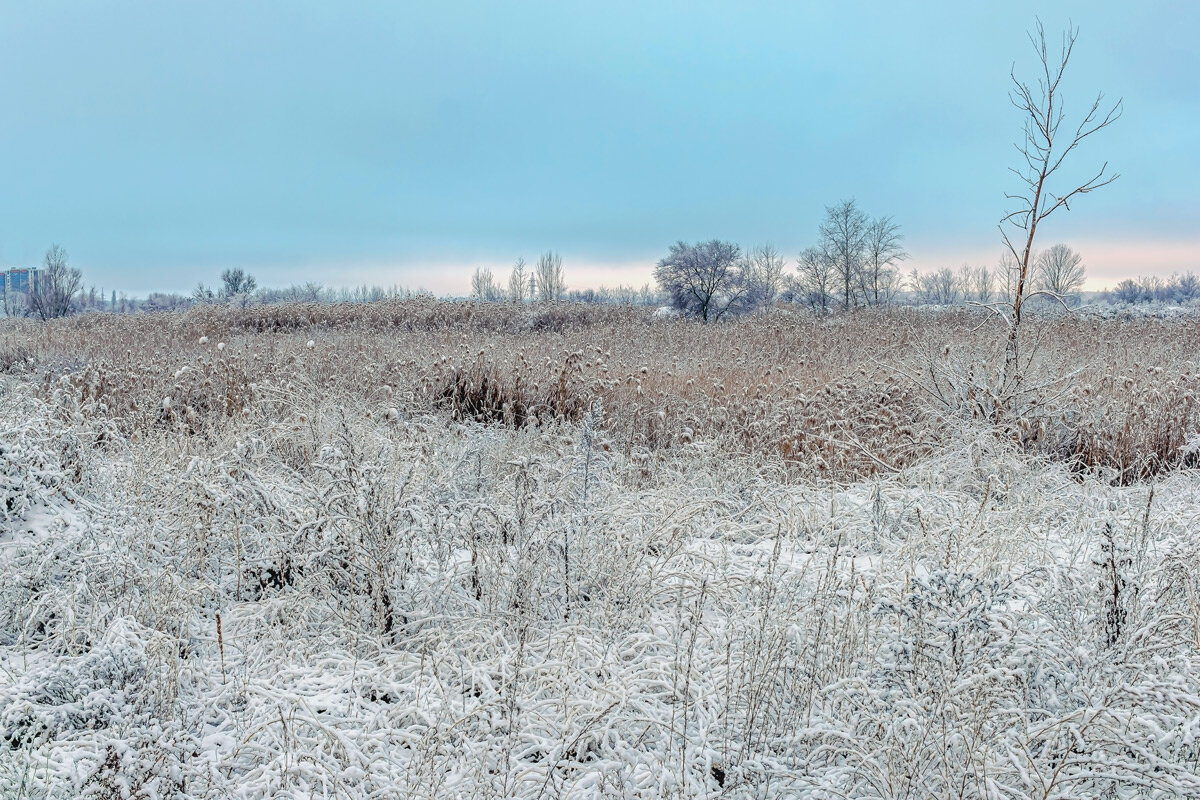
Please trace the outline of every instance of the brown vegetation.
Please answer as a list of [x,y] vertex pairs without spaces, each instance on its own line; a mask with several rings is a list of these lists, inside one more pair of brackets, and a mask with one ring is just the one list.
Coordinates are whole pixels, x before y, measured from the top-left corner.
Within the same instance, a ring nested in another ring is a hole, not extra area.
[[[297,304],[248,308],[204,307],[181,313],[133,316],[93,314],[46,324],[15,322],[0,328],[0,368],[37,377],[47,396],[62,392],[128,434],[158,430],[199,436],[238,416],[268,427],[292,425],[307,412],[306,398],[334,392],[383,417],[402,419],[415,412],[442,408],[460,419],[519,426],[577,419],[597,405],[611,440],[648,457],[665,448],[706,447],[717,453],[754,454],[794,475],[844,481],[906,467],[931,450],[958,424],[970,424],[988,376],[1003,364],[1002,337],[983,317],[963,312],[874,311],[829,318],[778,313],[708,327],[629,308],[556,305],[473,304],[420,299],[359,305]],[[1200,324],[1194,321],[1123,321],[1059,317],[1029,320],[1032,360],[1025,380],[1033,398],[1016,426],[1004,431],[1031,452],[1065,461],[1082,470],[1107,469],[1115,482],[1139,481],[1184,463],[1183,444],[1199,430]]]

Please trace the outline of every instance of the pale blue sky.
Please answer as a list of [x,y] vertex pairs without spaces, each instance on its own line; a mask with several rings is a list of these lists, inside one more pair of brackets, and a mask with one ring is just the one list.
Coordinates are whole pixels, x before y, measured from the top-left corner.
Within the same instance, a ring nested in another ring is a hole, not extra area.
[[963,3],[502,2],[15,2],[0,0],[0,265],[35,264],[51,241],[64,245],[90,284],[129,291],[184,290],[238,265],[272,285],[316,279],[333,286],[367,281],[463,293],[477,263],[501,267],[550,247],[562,252],[571,285],[648,280],[652,265],[675,239],[728,238],[749,245],[768,241],[792,255],[812,241],[825,204],[853,196],[868,213],[895,215],[918,268],[994,262],[1019,117],[1006,100],[1010,66],[1032,78],[1036,64],[1024,35],[1038,13],[1054,36],[1072,19],[1082,30],[1065,89],[1069,112],[1088,104],[1097,89],[1125,100],[1126,116],[1079,154],[1080,169],[1108,160],[1123,178],[1051,222],[1042,244],[1067,240],[1083,252],[1096,286],[1129,275],[1200,267],[1200,3],[1054,2]]

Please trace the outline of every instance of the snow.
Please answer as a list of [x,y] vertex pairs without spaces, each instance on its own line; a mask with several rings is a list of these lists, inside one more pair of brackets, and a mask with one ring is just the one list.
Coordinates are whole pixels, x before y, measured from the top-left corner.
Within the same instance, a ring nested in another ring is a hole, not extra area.
[[[1154,486],[1115,487],[1015,453],[983,434],[899,474],[848,486],[796,485],[758,473],[751,462],[701,457],[693,446],[632,461],[582,427],[510,429],[456,424],[437,416],[359,413],[314,399],[313,425],[269,431],[248,423],[204,443],[156,439],[82,447],[100,423],[16,389],[0,396],[0,457],[4,463],[0,569],[0,795],[42,797],[522,797],[854,797],[1027,796],[1165,797],[1200,793],[1200,542],[1200,475],[1182,470]],[[1115,563],[1119,592],[1105,581]]]

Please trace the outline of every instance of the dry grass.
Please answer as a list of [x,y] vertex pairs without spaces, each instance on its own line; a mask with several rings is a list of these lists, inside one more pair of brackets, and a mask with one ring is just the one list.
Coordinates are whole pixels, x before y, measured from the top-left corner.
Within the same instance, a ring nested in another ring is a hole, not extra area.
[[[998,435],[971,415],[1001,344],[970,315],[887,314],[821,319],[783,315],[704,327],[622,309],[485,307],[420,301],[344,308],[217,310],[149,317],[94,317],[0,328],[0,466],[4,545],[0,550],[0,795],[64,798],[121,790],[130,796],[549,797],[950,797],[1197,796],[1200,622],[1196,471],[1166,475],[1195,424],[1195,325],[1038,320],[1026,422]],[[1112,485],[1153,475],[1151,487]]]
[[[998,333],[970,314],[898,311],[825,318],[783,314],[709,326],[656,318],[646,311],[620,307],[483,305],[418,299],[361,305],[287,305],[242,309],[210,307],[153,316],[88,315],[52,324],[9,323],[0,329],[0,370],[37,374],[46,395],[64,391],[113,420],[126,433],[166,428],[200,436],[234,417],[250,417],[267,426],[293,423],[298,393],[345,393],[387,417],[444,408],[458,418],[518,426],[577,419],[596,404],[604,410],[603,428],[629,453],[652,454],[699,443],[729,454],[751,454],[794,475],[848,481],[909,466],[935,449],[949,427],[970,416],[971,391],[997,362]],[[1193,359],[1200,346],[1200,325],[1193,321],[1056,319],[1034,320],[1028,386],[1040,387],[1022,425],[1008,432],[1030,451],[1068,462],[1080,470],[1107,469],[1118,483],[1144,479],[1184,463],[1181,446],[1200,429],[1200,370]],[[938,386],[948,373],[960,376],[960,386]]]

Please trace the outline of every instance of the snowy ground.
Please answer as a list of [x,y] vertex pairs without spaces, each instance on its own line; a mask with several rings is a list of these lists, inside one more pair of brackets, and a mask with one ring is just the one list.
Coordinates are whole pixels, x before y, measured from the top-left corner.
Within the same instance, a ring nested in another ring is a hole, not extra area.
[[437,415],[376,419],[332,401],[294,418],[206,437],[149,432],[133,442],[61,396],[46,404],[13,381],[0,389],[0,564],[0,797],[192,798],[1125,797],[1200,796],[1200,475],[1182,471],[1151,485],[1116,488],[1010,452],[980,431],[904,473],[846,487],[794,485],[745,461],[711,458],[701,442],[647,459],[612,450],[590,424],[522,430],[457,424]]

